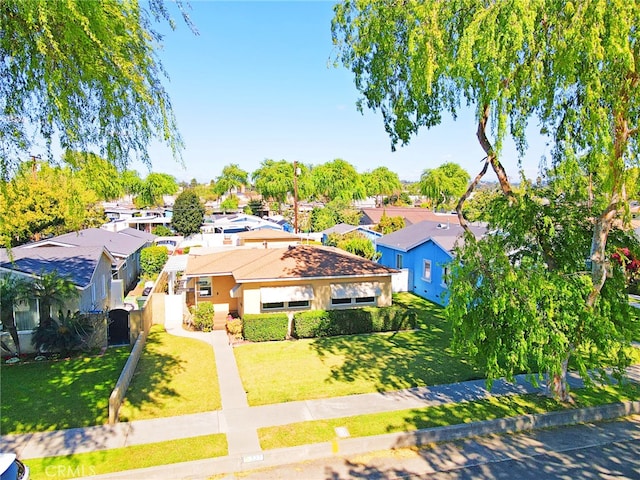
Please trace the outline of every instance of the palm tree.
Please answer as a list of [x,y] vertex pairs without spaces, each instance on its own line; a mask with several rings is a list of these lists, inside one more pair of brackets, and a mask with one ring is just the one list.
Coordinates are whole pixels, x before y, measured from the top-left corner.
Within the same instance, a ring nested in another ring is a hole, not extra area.
[[[0,278],[0,320],[5,329],[8,330],[14,343],[16,350],[16,355],[20,356],[20,344],[14,314],[14,307],[17,302],[24,298],[29,284],[26,280],[9,275],[4,277]],[[10,350],[3,344],[4,349]]]
[[67,302],[75,298],[79,295],[77,288],[70,280],[60,275],[57,271],[47,273],[43,273],[40,277],[34,284],[34,293],[40,304],[40,326],[47,327],[52,323],[51,311],[53,307],[63,308]]

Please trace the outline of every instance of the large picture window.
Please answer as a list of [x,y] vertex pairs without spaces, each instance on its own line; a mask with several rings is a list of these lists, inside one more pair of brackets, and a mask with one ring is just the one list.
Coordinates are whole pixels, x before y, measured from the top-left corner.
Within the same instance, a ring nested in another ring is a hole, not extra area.
[[376,303],[376,297],[381,295],[381,288],[377,282],[363,282],[359,283],[331,284],[331,306],[365,305],[372,305]]
[[295,286],[273,287],[264,287],[260,289],[261,303],[262,310],[289,310],[309,308],[314,295],[313,287],[310,285],[293,285]]
[[29,331],[35,329],[39,323],[39,307],[37,299],[30,299],[28,300],[21,300],[14,305],[14,315],[17,331]]

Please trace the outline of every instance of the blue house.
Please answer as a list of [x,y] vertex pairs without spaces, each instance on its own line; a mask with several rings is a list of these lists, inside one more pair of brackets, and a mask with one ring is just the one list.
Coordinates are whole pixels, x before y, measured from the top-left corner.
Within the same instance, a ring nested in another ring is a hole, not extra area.
[[[388,267],[399,269],[407,272],[407,290],[440,305],[446,305],[448,301],[448,288],[446,279],[448,275],[450,262],[454,259],[453,250],[456,243],[463,233],[463,228],[457,224],[442,223],[430,221],[422,221],[382,237],[377,242],[377,251],[381,253],[378,263]],[[482,236],[486,231],[485,227],[472,226],[471,229],[476,236]]]

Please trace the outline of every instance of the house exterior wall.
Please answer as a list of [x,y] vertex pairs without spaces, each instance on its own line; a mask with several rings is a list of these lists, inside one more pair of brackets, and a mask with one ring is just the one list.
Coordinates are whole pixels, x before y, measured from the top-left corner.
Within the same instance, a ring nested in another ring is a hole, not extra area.
[[314,292],[314,296],[310,303],[308,308],[292,309],[288,311],[309,310],[326,310],[363,307],[369,304],[332,305],[331,300],[331,284],[353,284],[371,282],[379,284],[382,293],[377,297],[374,305],[380,307],[392,305],[392,290],[391,275],[383,277],[366,277],[355,279],[325,279],[305,281],[283,282],[271,282],[245,283],[242,287],[242,314],[253,314],[266,313],[261,308],[261,300],[260,289],[264,287],[280,287],[304,285],[312,285]]
[[[392,276],[380,277],[363,277],[356,280],[342,279],[327,279],[303,281],[269,282],[259,282],[243,283],[235,293],[235,298],[231,298],[230,291],[236,284],[233,277],[206,277],[212,280],[212,295],[208,297],[198,296],[197,279],[191,279],[189,287],[195,287],[195,295],[196,303],[205,302],[214,303],[216,311],[237,312],[240,317],[246,314],[257,314],[271,312],[311,310],[325,310],[363,307],[369,305],[374,305],[380,307],[392,305]],[[262,310],[261,293],[260,289],[266,287],[280,287],[299,286],[302,285],[312,285],[314,292],[314,298],[310,300],[309,307],[279,310]],[[381,291],[374,304],[331,305],[331,284],[354,284],[372,282],[379,285]]]
[[[201,277],[190,280],[188,284],[189,291],[193,288],[193,298],[192,303],[189,303],[190,298],[187,294],[187,300],[188,304],[213,303],[216,312],[234,312],[239,311],[238,306],[238,298],[232,298],[230,291],[237,284],[231,275],[225,276]],[[201,280],[204,282],[210,282],[211,288],[211,295],[202,294],[207,288],[202,284],[197,284]]]
[[80,297],[78,303],[78,309],[83,312],[98,311],[108,311],[111,294],[111,263],[106,255],[102,255],[93,275],[91,284],[81,291]]
[[[377,249],[382,255],[377,263],[393,268],[400,268],[407,269],[410,277],[408,280],[409,290],[421,297],[443,306],[448,303],[448,288],[444,281],[445,266],[451,262],[452,258],[449,253],[430,240],[406,252],[390,248],[386,246],[378,245]],[[431,261],[431,276],[430,280],[424,277],[425,261]],[[402,265],[398,265],[398,256],[400,256]]]

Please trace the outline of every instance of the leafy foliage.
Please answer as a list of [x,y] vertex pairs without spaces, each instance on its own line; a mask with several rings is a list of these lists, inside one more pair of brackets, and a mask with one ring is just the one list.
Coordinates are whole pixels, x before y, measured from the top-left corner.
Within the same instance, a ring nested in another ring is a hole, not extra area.
[[370,260],[376,261],[380,257],[380,253],[376,251],[375,247],[371,240],[362,234],[357,232],[344,235],[338,242],[337,247],[348,252]]
[[230,192],[234,189],[238,189],[242,186],[247,185],[248,181],[248,173],[236,164],[229,164],[224,167],[220,176],[216,180],[214,187],[214,192],[220,195]]
[[[15,354],[19,356],[21,351],[19,338],[15,322],[14,311],[14,307],[18,301],[28,298],[28,294],[31,284],[27,281],[19,277],[10,274],[0,277],[0,321],[4,329],[9,331],[16,349]],[[3,348],[9,350],[3,343]]]
[[150,278],[159,274],[166,263],[168,259],[168,251],[166,246],[152,246],[142,249],[140,257],[140,265],[143,275]]
[[46,323],[41,322],[39,326],[33,331],[32,339],[32,343],[38,352],[59,352],[64,355],[67,355],[73,351],[79,349],[83,344],[83,339],[91,334],[91,325],[87,322],[85,317],[78,312],[72,313],[68,310],[66,315],[60,310],[57,319],[53,319]]
[[611,365],[619,376],[631,360],[630,342],[636,329],[624,291],[625,281],[622,267],[612,264],[611,273],[596,304],[590,308],[585,301],[593,287],[586,263],[590,246],[592,226],[587,209],[565,202],[563,195],[555,197],[547,190],[542,198],[528,192],[518,199],[518,209],[513,209],[502,196],[491,204],[492,228],[498,232],[477,241],[467,237],[464,246],[457,249],[458,264],[453,265],[449,304],[444,312],[454,325],[454,346],[460,351],[471,355],[486,368],[488,381],[502,377],[512,379],[516,373],[527,372],[549,373],[550,378],[564,378],[570,358],[573,365],[588,382],[588,369]]
[[452,207],[453,202],[460,198],[467,188],[470,178],[469,174],[457,164],[449,162],[442,165],[434,169],[427,169],[421,174],[420,185],[421,193],[431,200],[434,211],[441,206],[448,208]]
[[349,202],[341,200],[334,200],[321,207],[314,207],[311,213],[310,218],[311,227],[312,231],[318,232],[332,227],[339,223],[346,223],[352,225],[358,225],[360,222],[360,212],[352,208]]
[[68,302],[77,299],[79,293],[76,287],[71,280],[61,275],[56,271],[42,273],[33,283],[33,294],[39,302],[40,310],[40,326],[47,327],[52,320],[51,313],[53,309],[57,309],[64,308]]
[[401,229],[405,227],[405,219],[401,216],[389,217],[384,210],[383,213],[378,224],[373,228],[377,231],[385,235]]
[[265,313],[263,314],[246,314],[243,318],[243,334],[245,339],[256,342],[265,341],[269,341],[284,340],[288,333],[288,318],[286,313]]
[[326,201],[333,201],[338,200],[350,202],[350,201],[365,198],[366,194],[366,190],[361,177],[353,166],[344,160],[340,159],[336,159],[331,162],[324,163],[314,168],[311,172],[311,177],[315,194],[320,198]]
[[214,317],[215,311],[213,303],[205,302],[201,302],[192,308],[192,317],[194,326],[199,330],[205,332],[209,332],[213,330],[214,322]]
[[173,208],[172,225],[176,232],[182,235],[187,236],[195,233],[199,233],[204,220],[205,209],[197,195],[193,190],[189,189],[183,191],[175,200]]
[[233,212],[237,212],[239,208],[239,198],[235,195],[228,195],[220,204],[220,209],[225,213]]
[[58,140],[62,147],[82,151],[97,148],[101,156],[123,168],[133,155],[150,165],[147,148],[154,137],[166,143],[178,159],[182,146],[168,96],[161,83],[164,70],[153,49],[162,38],[152,27],[154,20],[167,19],[173,25],[162,2],[150,2],[148,11],[139,4],[121,1],[99,2],[74,1],[64,2],[27,1],[3,1],[0,6],[0,96],[3,100],[0,116],[0,134],[3,146],[0,152],[0,172],[4,178],[19,161],[19,157],[44,140],[51,160],[54,140]]

